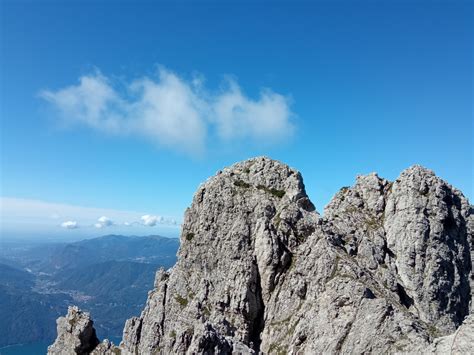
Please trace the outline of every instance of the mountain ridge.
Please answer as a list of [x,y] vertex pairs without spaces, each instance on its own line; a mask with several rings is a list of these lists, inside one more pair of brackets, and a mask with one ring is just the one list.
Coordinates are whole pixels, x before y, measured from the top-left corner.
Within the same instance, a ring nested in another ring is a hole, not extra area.
[[[283,164],[262,156],[238,163],[222,170],[199,187],[185,215],[177,264],[169,271],[157,271],[154,288],[140,317],[131,318],[126,322],[122,343],[118,346],[90,337],[85,340],[91,345],[85,353],[103,354],[164,353],[308,353],[437,352],[448,343],[452,349],[472,346],[472,337],[462,335],[472,330],[470,275],[472,271],[472,207],[462,193],[435,175],[431,170],[416,165],[404,170],[393,183],[374,174],[358,176],[355,185],[340,190],[326,207],[324,216],[318,215],[306,193],[301,173]],[[90,329],[92,323],[89,314],[70,308],[67,317],[58,319],[58,337],[49,350],[50,355],[78,349],[78,340],[70,334],[83,334],[80,327],[68,327],[66,319],[78,319]]]

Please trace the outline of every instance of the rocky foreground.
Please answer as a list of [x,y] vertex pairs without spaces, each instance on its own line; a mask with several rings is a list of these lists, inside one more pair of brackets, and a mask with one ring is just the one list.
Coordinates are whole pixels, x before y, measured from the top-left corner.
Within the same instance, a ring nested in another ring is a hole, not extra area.
[[48,354],[167,354],[174,353],[201,354],[248,354],[391,353],[418,353],[463,354],[474,353],[474,315],[470,315],[473,230],[474,226],[473,208],[462,193],[423,167],[414,166],[406,170],[392,183],[374,174],[358,177],[354,186],[341,188],[320,217],[307,195],[300,173],[282,163],[266,158],[255,158],[226,168],[200,186],[185,214],[177,263],[171,270],[157,272],[154,289],[149,292],[147,304],[141,315],[126,321],[122,342],[118,347],[106,340],[99,344],[90,316],[71,306],[66,317],[58,318],[58,338],[49,348]]

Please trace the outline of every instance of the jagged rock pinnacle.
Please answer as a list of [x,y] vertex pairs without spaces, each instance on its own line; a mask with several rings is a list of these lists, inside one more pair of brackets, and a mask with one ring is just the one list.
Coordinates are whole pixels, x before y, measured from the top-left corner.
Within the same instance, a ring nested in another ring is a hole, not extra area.
[[[472,208],[462,194],[425,168],[414,166],[404,171],[394,183],[373,174],[358,177],[355,186],[341,189],[327,206],[321,218],[306,194],[301,174],[285,164],[260,156],[221,170],[199,187],[185,215],[177,264],[169,271],[160,270],[142,314],[127,321],[122,345],[114,349],[123,353],[262,353],[388,353],[431,349],[446,336],[457,331],[456,344],[463,348],[473,340],[463,335],[471,326],[470,321],[460,326],[469,313],[471,294],[469,286],[472,264],[469,253],[472,234]],[[103,350],[100,344],[95,353],[106,353],[112,349]]]
[[76,307],[70,307],[69,306],[67,316],[58,318],[57,323],[57,328],[58,336],[54,344],[48,347],[48,354],[54,355],[79,354],[89,354],[99,343],[95,330],[93,327],[93,322],[88,313],[83,312]]

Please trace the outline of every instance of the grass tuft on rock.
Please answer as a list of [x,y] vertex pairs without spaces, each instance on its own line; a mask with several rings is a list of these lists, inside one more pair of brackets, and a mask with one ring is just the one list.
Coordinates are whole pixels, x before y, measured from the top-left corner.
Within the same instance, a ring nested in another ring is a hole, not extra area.
[[181,308],[183,308],[187,306],[188,304],[188,300],[180,295],[179,294],[175,296],[175,300],[180,304]]
[[241,180],[236,180],[234,183],[235,186],[243,188],[249,188],[251,185]]
[[276,197],[281,198],[284,196],[286,192],[284,190],[280,190],[272,188],[269,188],[263,185],[258,185],[256,189],[263,190],[266,192],[271,194]]

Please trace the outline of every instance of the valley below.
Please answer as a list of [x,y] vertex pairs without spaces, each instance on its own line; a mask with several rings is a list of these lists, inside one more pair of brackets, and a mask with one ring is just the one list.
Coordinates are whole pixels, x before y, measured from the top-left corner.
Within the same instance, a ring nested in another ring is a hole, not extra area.
[[158,236],[138,237],[129,237],[114,235],[103,236],[71,243],[2,241],[2,251],[0,257],[0,313],[3,320],[0,326],[0,354],[45,353],[48,344],[52,342],[56,335],[56,319],[65,312],[70,305],[76,305],[94,314],[96,331],[99,337],[106,337],[120,342],[124,321],[132,316],[139,315],[147,297],[147,292],[152,288],[156,271],[161,267],[167,269],[174,265],[179,244],[179,239]]

